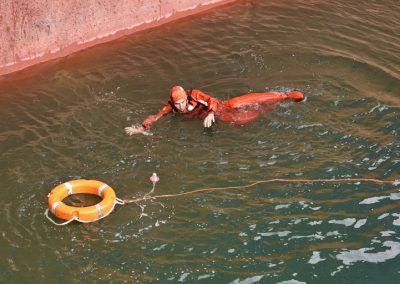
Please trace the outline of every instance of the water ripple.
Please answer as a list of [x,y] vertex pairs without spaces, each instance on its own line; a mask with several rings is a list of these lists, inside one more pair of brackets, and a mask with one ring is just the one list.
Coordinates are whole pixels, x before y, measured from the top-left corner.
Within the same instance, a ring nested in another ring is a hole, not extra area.
[[[77,282],[83,274],[89,282],[135,282],[146,283],[169,282],[261,283],[365,282],[375,278],[388,283],[397,282],[398,272],[392,268],[399,257],[398,230],[400,219],[398,210],[400,157],[399,139],[400,75],[399,71],[400,25],[398,2],[392,0],[355,2],[337,1],[272,0],[238,2],[168,25],[140,33],[35,67],[0,81],[0,177],[3,193],[0,215],[2,245],[0,282],[47,282],[50,274],[56,282]],[[156,171],[161,179],[155,191],[160,194],[174,194],[199,188],[235,186],[272,178],[326,178],[365,177],[397,180],[393,185],[374,185],[366,183],[331,184],[321,183],[259,185],[249,190],[221,191],[117,207],[111,215],[99,222],[55,227],[43,217],[47,203],[46,196],[53,187],[70,179],[91,178],[107,181],[121,198],[141,197],[152,189],[147,177]],[[302,90],[307,98],[301,103],[283,102],[250,124],[243,126],[218,123],[211,129],[203,130],[200,120],[186,120],[177,115],[168,116],[155,123],[149,136],[126,137],[122,127],[140,123],[149,113],[154,113],[167,101],[169,88],[176,84],[201,89],[222,100],[248,92]]]

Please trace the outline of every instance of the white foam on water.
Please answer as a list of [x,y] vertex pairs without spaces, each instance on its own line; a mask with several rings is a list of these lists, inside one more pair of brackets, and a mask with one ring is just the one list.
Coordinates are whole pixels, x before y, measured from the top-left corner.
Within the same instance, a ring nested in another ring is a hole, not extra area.
[[381,200],[389,198],[389,196],[381,196],[377,197],[373,197],[365,199],[358,204],[372,204],[380,202]]
[[182,274],[178,280],[178,282],[184,282],[188,275],[189,277],[190,273],[186,272]]
[[374,250],[371,248],[363,248],[356,250],[351,250],[342,252],[335,256],[337,259],[342,261],[346,265],[350,265],[360,261],[362,262],[379,263],[384,262],[390,259],[397,257],[400,253],[400,243],[392,241],[386,241],[382,244],[390,249],[385,250],[385,251],[373,253],[368,251]]
[[198,280],[201,280],[213,277],[215,275],[211,274],[203,274],[205,275],[200,275],[198,278]]
[[316,123],[314,124],[306,124],[298,126],[297,129],[302,130],[300,129],[310,128],[319,127],[323,127],[325,126],[321,123]]
[[281,281],[283,282],[277,282],[277,284],[306,284],[306,282],[299,281],[295,279],[290,279],[292,280]]
[[384,218],[390,215],[389,213],[385,213],[379,216],[378,217],[377,219],[379,220]]
[[264,276],[265,275],[256,275],[258,276],[249,277],[242,280],[238,279],[240,278],[234,280],[234,281],[231,282],[231,284],[250,284],[255,283],[261,280]]
[[364,225],[366,224],[367,220],[368,219],[361,219],[359,220],[358,220],[354,226],[354,228],[359,228]]
[[390,195],[385,196],[373,197],[365,199],[358,204],[372,204],[377,203],[384,199],[396,200],[400,200],[400,192],[396,192],[394,193],[390,193]]
[[255,229],[257,225],[255,224],[253,224],[249,226],[250,231],[251,230],[254,230]]
[[153,249],[153,251],[159,251],[163,249],[168,245],[166,244],[164,244],[160,246]]
[[340,234],[336,229],[335,231],[331,231],[326,234],[326,236],[339,236]]
[[318,251],[313,251],[313,253],[309,261],[307,262],[311,264],[316,264],[325,260],[327,259],[325,259],[320,257],[320,252]]
[[311,210],[316,211],[322,208],[321,207],[321,206],[317,207],[310,207]]
[[393,212],[392,216],[397,217],[399,218],[393,221],[393,225],[398,226],[400,226],[400,214],[394,213]]
[[293,236],[288,239],[288,240],[297,239],[301,239],[305,238],[314,239],[322,240],[326,237],[322,235],[321,232],[317,232],[316,234],[307,235],[303,235]]
[[342,266],[338,266],[337,269],[338,270],[336,270],[331,273],[331,276],[333,276],[337,273],[341,271],[344,267],[345,266],[340,265]]
[[314,226],[319,225],[323,223],[323,221],[310,221],[308,224],[312,226]]
[[292,232],[290,231],[282,231],[278,232],[272,232],[258,233],[258,235],[265,237],[273,236],[276,235],[280,237],[284,237],[289,235]]
[[382,237],[389,237],[393,235],[394,234],[396,234],[396,232],[392,231],[381,231],[380,233]]
[[280,204],[282,205],[277,205],[275,206],[275,210],[284,209],[285,208],[289,208],[291,204]]
[[390,193],[390,200],[399,200],[400,198],[400,192],[395,192],[397,193]]
[[333,224],[338,224],[348,226],[352,226],[356,221],[356,219],[354,218],[346,218],[342,220],[331,220],[327,222]]

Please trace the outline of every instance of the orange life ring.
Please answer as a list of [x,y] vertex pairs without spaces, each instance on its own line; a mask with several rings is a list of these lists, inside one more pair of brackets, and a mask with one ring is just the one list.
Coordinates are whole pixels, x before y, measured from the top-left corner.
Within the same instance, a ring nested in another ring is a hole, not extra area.
[[[108,185],[100,181],[80,179],[81,180],[73,180],[56,186],[48,195],[48,207],[49,211],[59,218],[65,220],[77,220],[83,222],[89,222],[96,221],[108,215],[114,209],[117,199],[114,190]],[[70,195],[80,193],[93,194],[102,197],[102,201],[93,206],[83,207],[75,207],[66,205],[63,201],[63,199]]]

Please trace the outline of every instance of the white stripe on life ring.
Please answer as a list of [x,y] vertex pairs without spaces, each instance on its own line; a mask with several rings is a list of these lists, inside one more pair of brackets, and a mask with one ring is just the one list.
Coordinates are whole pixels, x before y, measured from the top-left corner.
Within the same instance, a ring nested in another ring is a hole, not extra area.
[[102,197],[102,193],[105,188],[109,186],[108,185],[104,183],[104,184],[101,185],[98,189],[98,194],[101,198]]
[[99,214],[99,218],[102,218],[104,215],[102,208],[99,204],[96,204],[95,206]]
[[61,204],[63,203],[60,201],[55,202],[52,206],[51,210],[52,214],[54,214],[55,216],[56,207]]
[[73,188],[71,184],[69,183],[71,182],[68,182],[64,183],[64,184],[68,191],[68,195],[72,195],[73,193]]

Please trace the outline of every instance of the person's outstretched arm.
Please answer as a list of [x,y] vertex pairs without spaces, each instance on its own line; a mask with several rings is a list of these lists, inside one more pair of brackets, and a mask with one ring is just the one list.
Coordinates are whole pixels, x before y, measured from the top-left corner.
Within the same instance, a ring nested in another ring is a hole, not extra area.
[[125,130],[126,134],[130,136],[134,134],[145,134],[150,128],[152,124],[153,123],[161,118],[161,117],[166,115],[172,111],[172,107],[168,102],[157,114],[148,116],[143,122],[140,126],[134,126],[134,125],[127,127],[125,127]]

